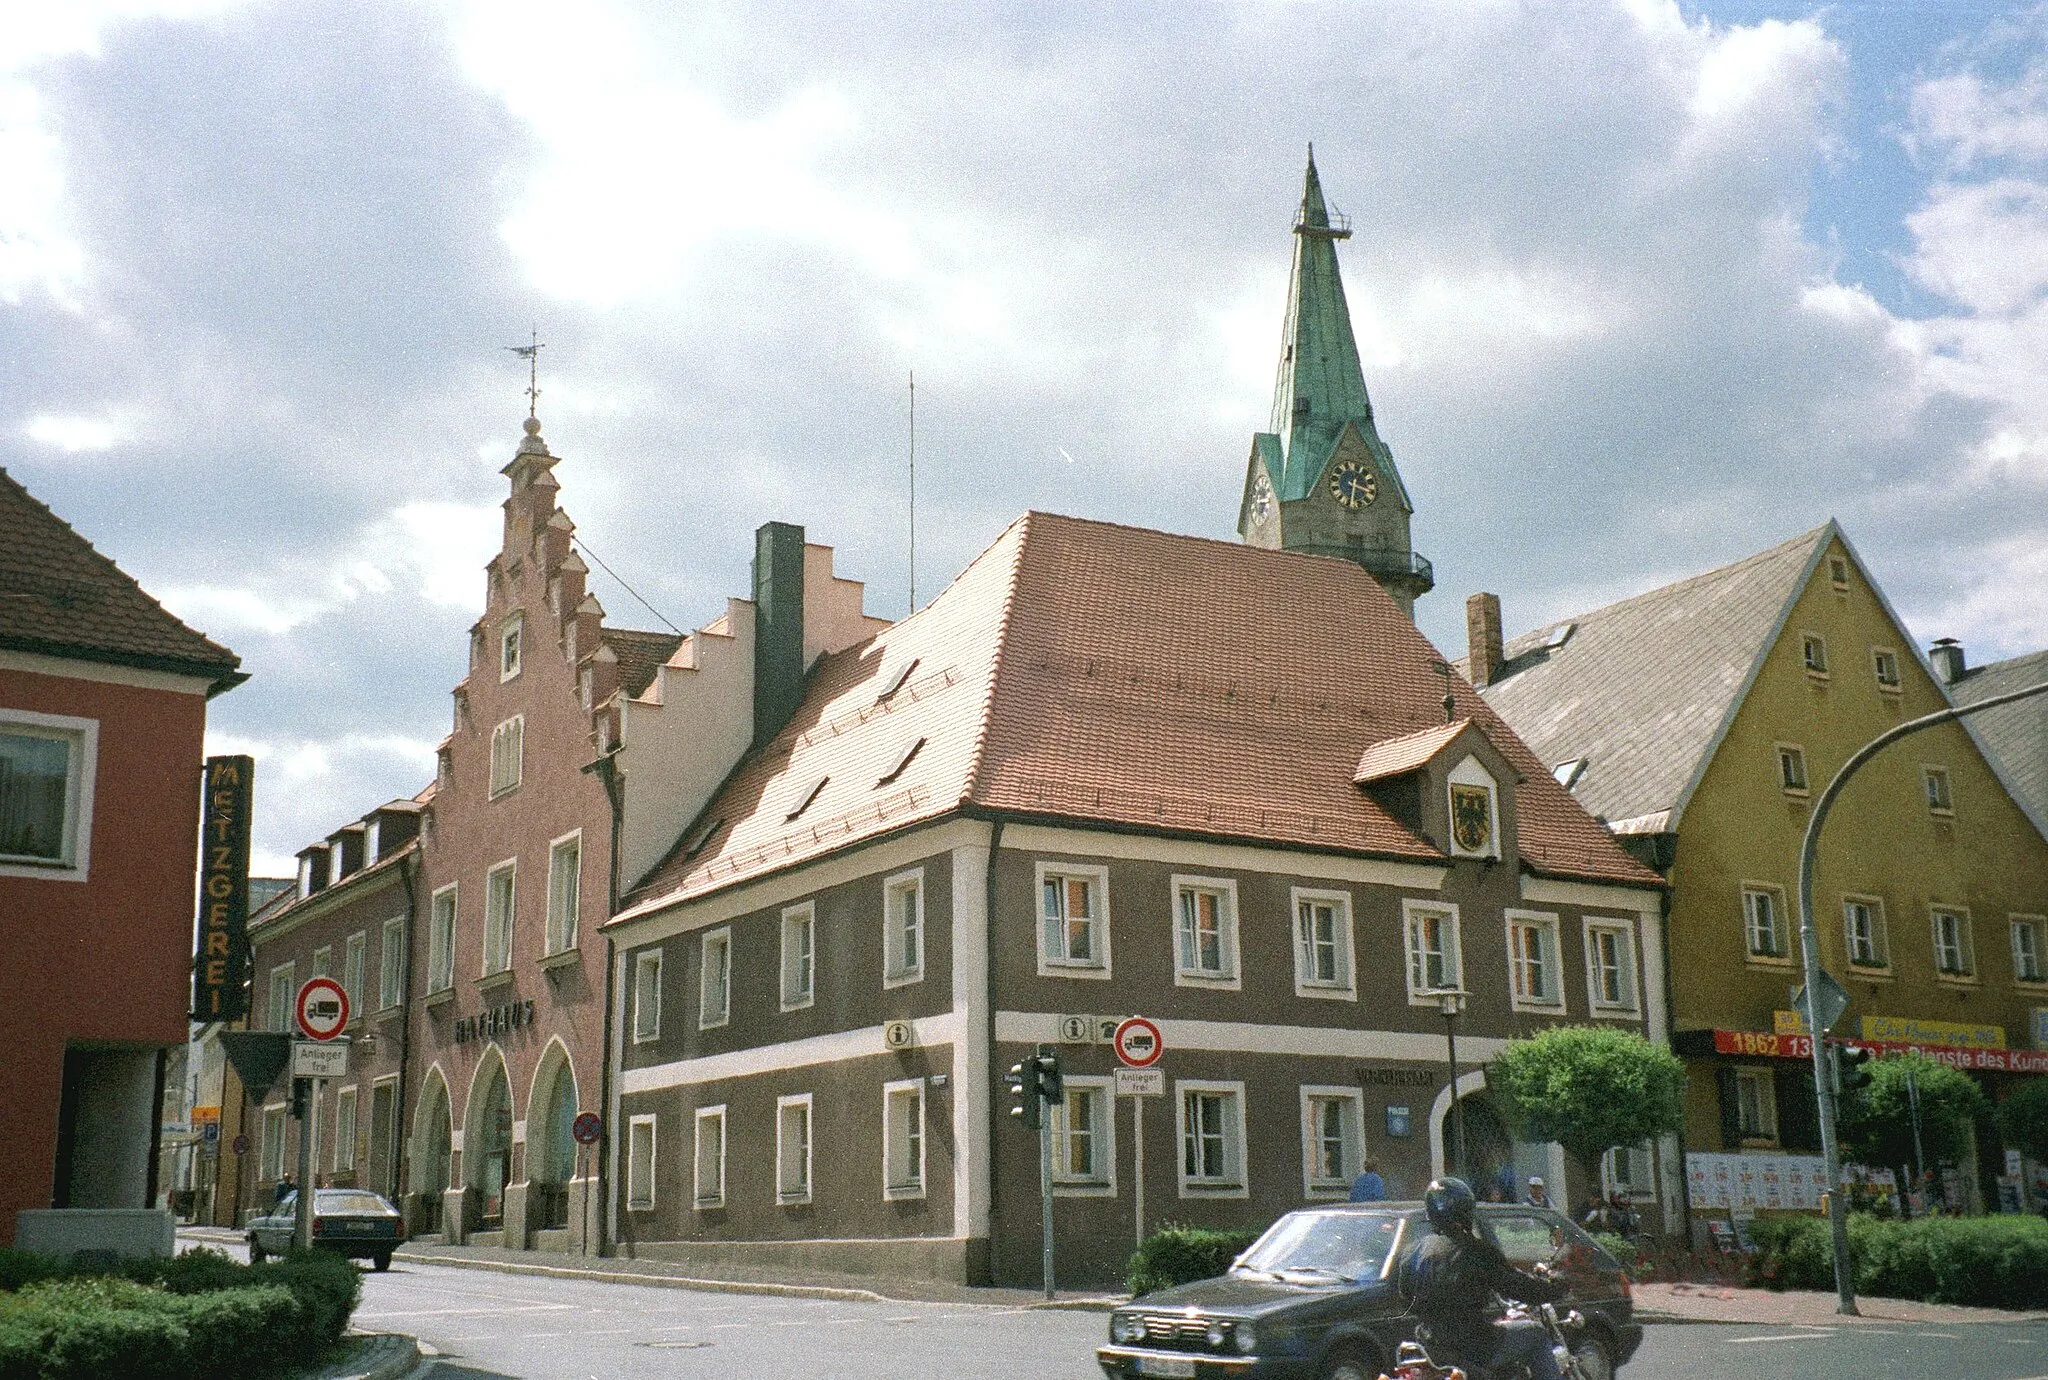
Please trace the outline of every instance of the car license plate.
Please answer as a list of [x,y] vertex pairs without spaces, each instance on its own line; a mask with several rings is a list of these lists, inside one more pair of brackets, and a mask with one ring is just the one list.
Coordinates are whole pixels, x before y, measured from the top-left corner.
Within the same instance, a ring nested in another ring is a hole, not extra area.
[[1194,1359],[1166,1357],[1142,1356],[1137,1360],[1140,1375],[1158,1377],[1177,1377],[1181,1380],[1192,1380],[1196,1372]]

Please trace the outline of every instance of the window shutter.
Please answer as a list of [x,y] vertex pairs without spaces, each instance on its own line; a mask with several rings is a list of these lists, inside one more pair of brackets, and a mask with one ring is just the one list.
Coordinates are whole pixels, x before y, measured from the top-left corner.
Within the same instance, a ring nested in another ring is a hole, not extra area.
[[1741,1143],[1740,1110],[1736,1071],[1730,1067],[1723,1066],[1716,1070],[1720,1103],[1723,1150],[1739,1150]]
[[1818,1106],[1810,1065],[1774,1070],[1779,1142],[1784,1150],[1817,1152],[1821,1149]]

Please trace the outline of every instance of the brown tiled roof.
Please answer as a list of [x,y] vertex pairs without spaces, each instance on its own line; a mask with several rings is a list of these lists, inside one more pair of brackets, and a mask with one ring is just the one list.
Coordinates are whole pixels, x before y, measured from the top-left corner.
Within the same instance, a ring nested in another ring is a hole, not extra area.
[[72,659],[133,666],[209,678],[216,693],[247,679],[235,654],[185,625],[150,596],[130,577],[0,468],[0,647]]
[[684,640],[682,634],[604,628],[603,640],[618,659],[621,684],[629,696],[639,696],[651,684],[657,672]]
[[[1444,861],[1444,854],[1389,815],[1351,780],[1367,747],[1443,726],[1439,653],[1356,564],[1033,512],[1013,525],[932,604],[865,643],[819,661],[800,711],[779,737],[737,769],[685,839],[722,820],[695,856],[672,855],[633,891],[628,906],[688,897],[958,809],[1420,861]],[[1547,874],[1639,885],[1660,885],[1579,808],[1498,717],[1461,681],[1456,705],[1527,778],[1517,786],[1524,863]],[[918,664],[896,696],[876,702],[913,657]],[[923,743],[894,776],[904,752]]]
[[1355,783],[1364,784],[1415,771],[1427,763],[1462,733],[1472,722],[1467,718],[1459,719],[1370,745],[1361,755],[1352,777]]

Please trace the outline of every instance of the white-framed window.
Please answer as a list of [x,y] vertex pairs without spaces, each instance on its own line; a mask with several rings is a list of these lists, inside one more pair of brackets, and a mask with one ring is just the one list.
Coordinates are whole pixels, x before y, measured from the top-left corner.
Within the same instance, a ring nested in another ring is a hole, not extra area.
[[695,1114],[694,1155],[694,1205],[700,1209],[720,1208],[725,1205],[727,1126],[726,1105],[698,1108]]
[[1172,880],[1176,955],[1175,980],[1177,985],[1217,987],[1236,991],[1240,985],[1238,954],[1238,925],[1235,882],[1227,879],[1175,876]]
[[1872,648],[1872,662],[1875,681],[1881,692],[1897,693],[1902,687],[1899,658],[1896,651],[1888,648]]
[[732,933],[727,926],[705,934],[701,941],[699,1030],[725,1026],[730,1017]]
[[2048,928],[2048,918],[2028,915],[2012,915],[2010,919],[2010,940],[2016,981],[2030,983],[2044,982],[2044,971],[2042,957],[2042,939],[2044,928]]
[[1954,805],[1949,774],[1945,767],[1925,764],[1922,768],[1923,792],[1926,806],[1930,812],[1936,815],[1953,815]]
[[1531,1009],[1556,1012],[1565,1005],[1560,956],[1559,921],[1555,914],[1510,909],[1505,912],[1506,934],[1512,1005],[1517,1009]]
[[1793,795],[1805,795],[1810,789],[1806,761],[1802,747],[1795,744],[1780,743],[1775,745],[1780,790]]
[[1740,888],[1746,953],[1753,959],[1784,960],[1788,955],[1788,923],[1782,889],[1772,884],[1744,883]]
[[516,897],[517,859],[505,860],[491,869],[486,876],[485,923],[482,973],[487,976],[505,971],[511,967]]
[[1584,929],[1589,1005],[1594,1014],[1634,1014],[1638,1009],[1638,984],[1633,925],[1630,921],[1586,917]]
[[923,869],[917,869],[889,877],[884,884],[884,986],[893,987],[919,982],[924,976],[924,897]]
[[523,616],[515,614],[502,625],[500,633],[500,683],[515,679],[522,670]]
[[1501,845],[1500,840],[1498,790],[1494,779],[1476,757],[1467,756],[1449,773],[1446,788],[1450,851],[1456,857],[1499,858]]
[[1054,1190],[1064,1196],[1113,1196],[1115,1192],[1115,1128],[1113,1082],[1110,1078],[1088,1075],[1067,1075],[1063,1080],[1063,1099],[1049,1109],[1051,1116]]
[[815,1001],[816,937],[816,906],[809,902],[787,908],[782,912],[780,930],[780,964],[781,1010],[788,1011],[810,1007]]
[[1826,677],[1829,672],[1829,666],[1826,642],[1820,635],[1808,632],[1801,635],[1801,648],[1802,664],[1806,672],[1816,677]]
[[1463,988],[1458,926],[1458,908],[1452,904],[1403,899],[1408,995],[1411,1004],[1426,1005],[1434,1003],[1426,992]]
[[1974,946],[1969,913],[1962,908],[1937,906],[1930,909],[1932,935],[1937,971],[1941,976],[1965,978],[1974,976]]
[[1738,1131],[1743,1140],[1775,1140],[1777,1136],[1774,1077],[1769,1069],[1736,1069],[1735,1074]]
[[430,906],[428,984],[429,993],[445,991],[453,987],[454,967],[454,942],[457,916],[458,884],[452,882],[432,893]]
[[1036,871],[1040,901],[1039,952],[1039,975],[1108,978],[1111,973],[1107,872],[1106,868],[1039,863]]
[[406,963],[405,922],[402,916],[389,919],[381,926],[380,936],[378,1010],[388,1010],[400,1005],[403,999]]
[[776,1174],[777,1202],[786,1205],[809,1203],[812,1198],[812,1156],[813,1094],[804,1093],[778,1097],[776,1128]]
[[634,1043],[638,1044],[656,1041],[660,1037],[663,950],[655,949],[635,954],[633,995],[634,1005],[632,1030]]
[[358,931],[345,940],[342,985],[347,996],[352,1020],[361,1016],[365,1009],[364,1002],[367,972],[367,931]]
[[578,830],[553,841],[550,846],[547,920],[545,941],[547,954],[561,953],[577,946],[579,941],[581,862],[581,838]]
[[489,793],[493,798],[519,787],[523,770],[523,715],[516,715],[496,725],[492,735]]
[[286,1161],[286,1144],[287,1108],[285,1104],[275,1104],[264,1107],[262,1125],[262,1161],[261,1178],[274,1181],[283,1177]]
[[1311,1199],[1347,1198],[1350,1186],[1363,1169],[1363,1093],[1355,1087],[1305,1085],[1300,1088],[1303,1184],[1304,1197]]
[[315,949],[312,958],[312,976],[319,977],[332,976],[332,945],[324,945]]
[[884,1197],[888,1199],[910,1199],[924,1197],[926,1184],[924,1084],[922,1078],[884,1083],[883,1167],[884,1175]]
[[655,1114],[640,1114],[629,1117],[627,1153],[627,1205],[629,1210],[646,1211],[655,1207],[656,1182],[657,1120]]
[[356,1161],[358,1090],[352,1086],[338,1090],[333,1151],[333,1169],[338,1172],[353,1171]]
[[1882,902],[1877,897],[1849,896],[1843,899],[1845,946],[1850,964],[1855,967],[1877,969],[1889,967],[1888,948]]
[[1351,898],[1348,892],[1294,888],[1291,893],[1294,922],[1296,994],[1302,997],[1351,1000],[1356,998],[1356,966]]
[[1603,1156],[1601,1168],[1603,1191],[1610,1197],[1619,1194],[1635,1200],[1655,1199],[1654,1156],[1650,1145],[1645,1143],[1637,1146],[1617,1147],[1610,1150]]
[[1181,1146],[1179,1161],[1179,1188],[1183,1197],[1249,1197],[1244,1154],[1245,1140],[1244,1083],[1233,1081],[1180,1080],[1175,1083],[1177,1130]]
[[295,1026],[295,1013],[293,1008],[296,992],[296,963],[292,962],[273,967],[269,974],[268,1007],[266,1028],[271,1031],[291,1032]]
[[0,712],[0,875],[84,880],[88,872],[99,723],[92,719],[10,709]]

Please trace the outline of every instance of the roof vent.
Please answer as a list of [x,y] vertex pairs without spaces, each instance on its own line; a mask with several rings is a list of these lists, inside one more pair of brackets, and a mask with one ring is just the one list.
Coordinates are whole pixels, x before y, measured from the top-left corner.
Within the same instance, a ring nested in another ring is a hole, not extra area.
[[685,844],[683,855],[686,861],[694,858],[704,850],[718,834],[725,824],[725,818],[719,817],[712,821]]
[[1964,648],[1958,640],[1953,638],[1944,638],[1936,641],[1930,650],[1929,656],[1938,675],[1944,684],[1954,685],[1965,677],[1967,667]]
[[1554,651],[1562,647],[1572,636],[1576,629],[1576,621],[1568,621],[1555,626],[1547,632],[1544,640],[1540,645],[1540,649],[1546,651]]
[[1588,764],[1586,758],[1577,758],[1554,765],[1552,770],[1554,778],[1569,792],[1583,776]]
[[887,785],[901,776],[915,758],[927,740],[921,736],[910,743],[890,770],[878,779],[877,786]]
[[876,703],[880,704],[889,702],[905,685],[920,663],[920,658],[911,658],[899,670],[877,697]]
[[792,822],[798,819],[815,801],[829,781],[829,776],[821,776],[801,797],[796,805],[786,816],[786,822]]

